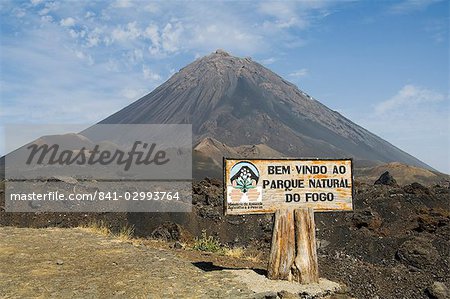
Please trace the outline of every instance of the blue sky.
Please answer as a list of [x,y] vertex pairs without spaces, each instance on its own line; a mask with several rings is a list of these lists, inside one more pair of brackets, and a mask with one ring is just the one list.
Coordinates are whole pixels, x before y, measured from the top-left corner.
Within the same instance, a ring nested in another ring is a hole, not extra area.
[[[189,1],[185,2],[112,1],[14,1],[0,0],[1,45],[0,52],[1,124],[89,124],[100,120],[153,90],[181,68],[195,59],[221,48],[237,56],[250,56],[290,81],[326,105],[439,170],[450,173],[449,68],[449,1],[427,0],[387,1],[322,1],[260,2],[247,1],[231,2]],[[5,143],[0,141],[0,154],[5,153]]]

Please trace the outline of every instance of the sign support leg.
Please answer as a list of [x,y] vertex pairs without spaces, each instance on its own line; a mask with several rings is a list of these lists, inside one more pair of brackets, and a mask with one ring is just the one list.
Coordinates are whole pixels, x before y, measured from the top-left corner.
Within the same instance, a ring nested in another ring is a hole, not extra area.
[[268,278],[295,281],[303,284],[312,283],[317,283],[319,279],[315,233],[314,212],[312,208],[302,208],[294,210],[288,209],[276,210],[275,217],[271,250],[269,258],[268,269]]
[[275,212],[275,216],[271,248],[268,266],[268,278],[275,280],[290,280],[291,274],[291,265],[293,264],[295,256],[295,241],[294,218],[294,213],[292,209],[280,209]]
[[296,249],[296,256],[292,268],[292,280],[303,284],[310,283],[318,283],[319,281],[318,265],[316,243],[315,232],[314,211],[310,208],[303,208],[294,210]]

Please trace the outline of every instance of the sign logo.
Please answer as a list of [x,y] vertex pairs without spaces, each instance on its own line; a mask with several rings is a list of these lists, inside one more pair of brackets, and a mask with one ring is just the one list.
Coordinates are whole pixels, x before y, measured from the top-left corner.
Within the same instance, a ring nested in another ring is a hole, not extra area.
[[250,162],[246,161],[241,161],[232,166],[230,172],[230,180],[231,186],[228,186],[227,190],[228,198],[230,202],[261,202],[262,198],[262,192],[261,187],[257,186],[260,176],[259,171],[255,165]]

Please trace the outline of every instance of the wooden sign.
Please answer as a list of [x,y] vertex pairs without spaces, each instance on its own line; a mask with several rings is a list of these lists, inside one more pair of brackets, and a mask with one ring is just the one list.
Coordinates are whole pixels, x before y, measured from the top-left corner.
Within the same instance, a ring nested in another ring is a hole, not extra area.
[[225,215],[273,213],[277,210],[289,208],[311,208],[315,211],[352,210],[352,192],[353,180],[351,159],[333,160],[274,159],[246,160],[224,159],[224,189]]
[[270,213],[275,213],[271,250],[268,265],[268,278],[294,281],[305,284],[319,282],[319,277],[316,246],[314,212],[335,211],[347,211],[352,210],[353,187],[352,159],[325,159],[317,160],[295,159],[277,159],[241,160],[224,158],[224,213],[230,215]]

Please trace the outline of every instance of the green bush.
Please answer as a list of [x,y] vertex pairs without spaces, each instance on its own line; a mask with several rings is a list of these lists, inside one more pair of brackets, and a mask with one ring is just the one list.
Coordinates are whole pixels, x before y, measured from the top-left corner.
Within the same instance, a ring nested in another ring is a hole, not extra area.
[[218,252],[222,251],[222,247],[218,239],[214,238],[212,235],[208,236],[205,230],[203,230],[201,236],[195,238],[193,249],[196,250],[210,252]]

